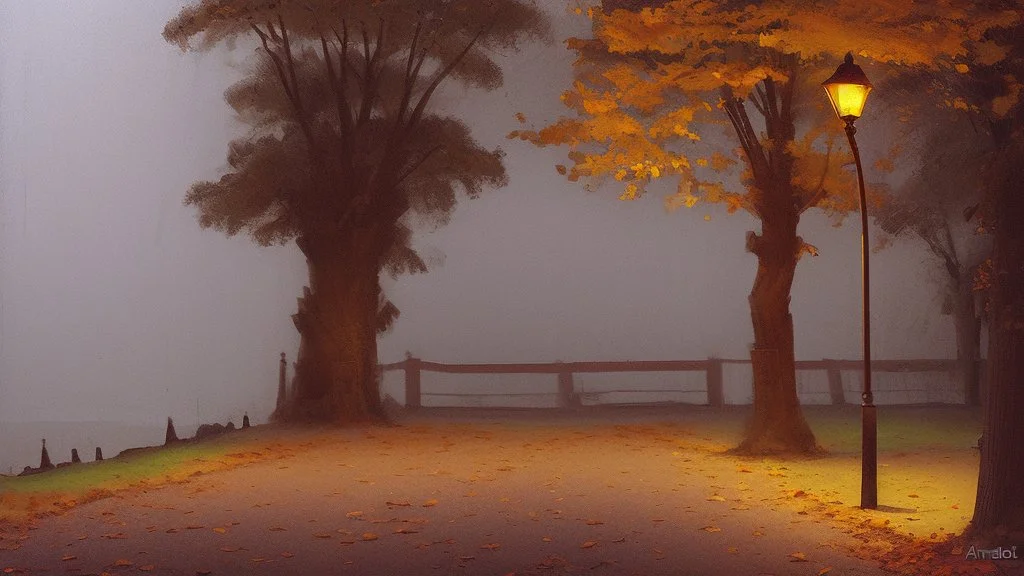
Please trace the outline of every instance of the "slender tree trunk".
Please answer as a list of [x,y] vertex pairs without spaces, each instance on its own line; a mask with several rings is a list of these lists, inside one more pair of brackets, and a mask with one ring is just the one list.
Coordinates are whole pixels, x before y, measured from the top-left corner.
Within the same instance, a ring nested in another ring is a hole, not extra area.
[[1005,156],[994,172],[999,173],[999,182],[993,188],[992,211],[996,219],[994,235],[990,336],[988,359],[988,391],[984,408],[984,428],[976,506],[970,529],[976,535],[1010,544],[1024,538],[1024,461],[1021,454],[1024,449],[1024,327],[1024,225],[1024,190],[1021,185],[1024,180],[1024,135],[1020,135],[1004,152]]
[[762,235],[748,232],[748,249],[758,256],[758,270],[749,300],[754,332],[754,343],[751,353],[753,371],[754,411],[744,438],[737,451],[743,453],[809,453],[817,450],[815,438],[802,413],[796,389],[793,319],[790,310],[790,294],[801,243],[796,233],[799,216],[795,209],[791,212],[773,211],[762,215]]
[[379,397],[379,384],[377,376],[377,310],[380,291],[379,282],[380,248],[376,235],[366,230],[358,230],[346,239],[306,239],[301,243],[310,269],[310,283],[299,302],[299,311],[292,317],[301,336],[300,350],[296,365],[295,393],[283,415],[286,421],[326,421],[340,423],[379,421],[384,419]]
[[960,382],[963,387],[965,404],[977,407],[980,403],[980,378],[978,363],[980,359],[981,321],[975,307],[975,296],[969,274],[964,274],[951,289],[955,290],[954,320],[957,348],[957,370]]

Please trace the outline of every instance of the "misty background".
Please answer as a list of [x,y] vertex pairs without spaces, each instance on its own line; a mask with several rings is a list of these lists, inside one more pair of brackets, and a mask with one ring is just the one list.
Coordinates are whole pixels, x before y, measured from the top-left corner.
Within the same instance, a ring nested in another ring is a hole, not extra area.
[[[8,0],[0,3],[0,439],[0,472],[38,462],[38,438],[47,436],[55,461],[67,460],[74,438],[85,461],[92,458],[94,440],[133,445],[161,442],[165,417],[174,416],[180,434],[190,434],[199,422],[240,422],[244,411],[258,424],[273,410],[280,351],[294,361],[299,339],[290,319],[307,278],[304,260],[294,244],[261,249],[250,240],[201,229],[182,200],[191,183],[223,175],[227,142],[247,132],[223,100],[223,91],[243,74],[250,47],[186,55],[162,39],[161,30],[184,2]],[[407,351],[420,358],[447,363],[730,358],[747,359],[752,332],[747,299],[756,269],[756,258],[744,251],[745,232],[758,226],[751,216],[704,204],[667,214],[657,192],[630,203],[619,201],[615,184],[589,191],[557,174],[554,165],[566,162],[566,151],[505,139],[520,111],[537,127],[564,113],[558,95],[570,85],[572,54],[560,41],[587,32],[589,21],[550,1],[557,42],[503,55],[505,86],[492,93],[451,89],[435,102],[466,121],[480,143],[505,149],[510,185],[461,202],[445,228],[418,227],[415,243],[432,271],[382,282],[402,316],[379,344],[381,362],[401,361]],[[861,358],[859,222],[855,214],[837,229],[818,211],[804,216],[799,233],[822,254],[799,264],[792,294],[797,359]],[[939,276],[923,243],[903,240],[872,258],[872,354],[878,359],[955,357],[953,322],[940,314]],[[869,105],[857,131],[865,155],[883,148]],[[132,442],[112,430],[136,425]]]

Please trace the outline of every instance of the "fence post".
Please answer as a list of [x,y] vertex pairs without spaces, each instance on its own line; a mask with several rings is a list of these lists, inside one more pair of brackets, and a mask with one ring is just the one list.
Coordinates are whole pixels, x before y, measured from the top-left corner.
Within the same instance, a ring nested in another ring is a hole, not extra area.
[[280,355],[279,378],[279,382],[276,405],[276,411],[279,415],[286,402],[286,368],[287,370],[286,354],[282,351]]
[[420,367],[421,361],[417,358],[409,357],[404,361],[405,367],[405,404],[408,409],[416,409],[421,407],[421,374]]
[[717,358],[709,358],[707,361],[706,376],[707,398],[708,405],[714,407],[722,407],[724,403],[723,378],[723,364],[721,359]]
[[827,375],[831,402],[834,405],[846,405],[845,393],[842,380],[840,365],[838,360],[823,360],[826,364]]
[[573,375],[571,368],[566,367],[561,361],[555,363],[562,365],[558,374],[559,407],[566,408],[577,407],[581,405],[579,396],[575,393]]

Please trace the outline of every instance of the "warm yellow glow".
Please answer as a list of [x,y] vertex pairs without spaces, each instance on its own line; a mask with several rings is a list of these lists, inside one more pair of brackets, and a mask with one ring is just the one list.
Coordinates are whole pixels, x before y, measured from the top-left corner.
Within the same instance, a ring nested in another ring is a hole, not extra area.
[[825,88],[831,103],[838,117],[844,119],[850,118],[855,119],[861,116],[869,93],[872,89],[871,85],[837,83],[833,84],[825,84]]

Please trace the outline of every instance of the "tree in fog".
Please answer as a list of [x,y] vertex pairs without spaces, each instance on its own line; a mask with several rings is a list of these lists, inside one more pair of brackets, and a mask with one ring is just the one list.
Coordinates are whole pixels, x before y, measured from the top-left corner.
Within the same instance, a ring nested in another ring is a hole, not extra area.
[[232,235],[244,231],[260,244],[285,243],[294,239],[308,261],[309,281],[293,318],[301,337],[293,395],[277,417],[289,420],[315,419],[342,422],[383,418],[376,377],[377,335],[395,319],[399,311],[381,295],[379,273],[424,272],[427,266],[410,247],[409,210],[443,223],[454,206],[459,189],[473,198],[486,187],[501,187],[507,182],[501,151],[481,148],[461,120],[431,111],[431,99],[442,84],[455,81],[469,88],[494,89],[502,84],[502,72],[492,56],[499,50],[515,49],[523,40],[546,37],[548,25],[541,12],[527,0],[205,0],[183,9],[164,29],[164,38],[186,49],[205,51],[223,43],[250,42],[259,47],[246,77],[228,90],[226,100],[253,129],[249,135],[231,143],[228,154],[229,171],[219,181],[195,183],[185,201],[198,208],[200,223]]
[[[980,386],[978,363],[981,357],[982,310],[978,310],[979,292],[975,283],[979,270],[991,253],[991,237],[964,216],[980,199],[984,189],[984,168],[993,151],[991,137],[983,124],[976,121],[966,111],[942,109],[929,102],[930,110],[918,110],[913,123],[906,127],[918,142],[912,159],[917,167],[910,179],[874,212],[874,222],[893,238],[914,237],[923,241],[935,259],[942,276],[943,313],[953,316],[957,349],[958,371],[966,403],[978,406]],[[930,75],[915,75],[914,81],[900,81],[890,86],[903,85],[890,100],[913,101],[911,97],[915,90],[926,90]]]
[[[837,219],[858,207],[856,176],[843,166],[852,163],[848,146],[820,85],[831,74],[846,51],[854,48],[864,60],[885,64],[880,70],[929,65],[941,51],[962,51],[963,28],[950,21],[934,26],[924,24],[941,18],[942,7],[922,3],[748,2],[680,0],[605,0],[591,10],[593,38],[569,40],[577,54],[575,83],[562,100],[575,114],[537,131],[520,131],[512,134],[540,145],[569,145],[573,167],[557,167],[572,180],[614,178],[624,184],[623,201],[638,198],[652,181],[672,178],[678,191],[666,199],[666,207],[694,206],[702,202],[726,204],[729,212],[745,210],[760,222],[761,230],[748,232],[746,248],[758,258],[757,274],[749,298],[754,337],[751,353],[754,378],[754,414],[739,450],[747,453],[815,451],[815,438],[802,414],[796,390],[793,321],[790,309],[791,288],[800,256],[818,252],[796,233],[802,213],[818,207]],[[870,195],[873,203],[882,196],[875,189]]]

